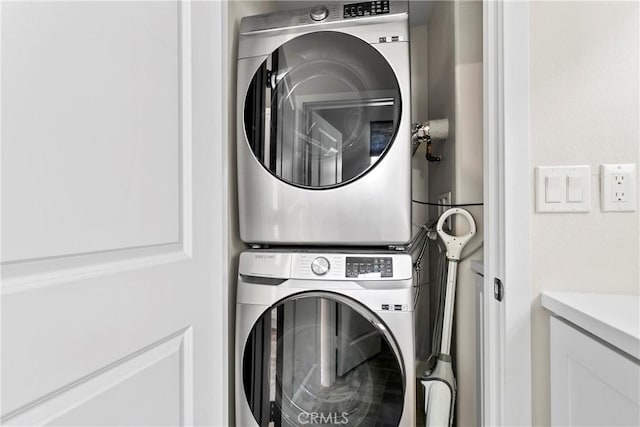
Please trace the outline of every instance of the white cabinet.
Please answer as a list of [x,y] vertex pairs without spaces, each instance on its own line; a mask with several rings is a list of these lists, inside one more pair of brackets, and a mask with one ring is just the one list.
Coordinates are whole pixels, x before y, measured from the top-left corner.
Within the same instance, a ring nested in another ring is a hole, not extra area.
[[634,357],[621,351],[577,327],[555,316],[550,317],[550,363],[551,385],[551,426],[640,426],[640,361]]

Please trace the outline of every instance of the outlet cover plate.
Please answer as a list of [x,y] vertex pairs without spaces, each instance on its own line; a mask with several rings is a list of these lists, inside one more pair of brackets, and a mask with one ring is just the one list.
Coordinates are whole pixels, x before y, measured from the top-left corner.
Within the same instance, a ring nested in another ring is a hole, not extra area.
[[602,164],[600,167],[600,192],[601,210],[604,212],[633,212],[637,210],[637,177],[635,164]]

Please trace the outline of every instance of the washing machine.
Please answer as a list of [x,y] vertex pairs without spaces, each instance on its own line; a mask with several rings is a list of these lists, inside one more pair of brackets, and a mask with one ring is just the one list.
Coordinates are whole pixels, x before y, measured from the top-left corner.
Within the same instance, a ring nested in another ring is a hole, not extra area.
[[321,252],[267,250],[262,249],[243,252],[240,257],[237,294],[236,319],[235,391],[236,425],[246,427],[321,425],[370,426],[416,426],[416,366],[422,341],[428,341],[426,317],[419,321],[415,309],[419,294],[414,278],[414,258],[409,253],[346,251]]
[[410,76],[408,11],[407,1],[387,1],[320,3],[305,9],[243,18],[240,25],[237,72],[237,161],[240,235],[242,240],[257,245],[348,245],[369,246],[403,244],[411,239],[411,181]]

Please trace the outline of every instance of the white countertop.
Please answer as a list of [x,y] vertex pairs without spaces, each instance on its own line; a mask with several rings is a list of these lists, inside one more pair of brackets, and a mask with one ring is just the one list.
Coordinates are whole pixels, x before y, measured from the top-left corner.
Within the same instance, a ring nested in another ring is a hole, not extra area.
[[640,360],[640,295],[624,295],[569,292],[543,292],[541,296],[542,306],[554,314],[572,323],[639,360]]

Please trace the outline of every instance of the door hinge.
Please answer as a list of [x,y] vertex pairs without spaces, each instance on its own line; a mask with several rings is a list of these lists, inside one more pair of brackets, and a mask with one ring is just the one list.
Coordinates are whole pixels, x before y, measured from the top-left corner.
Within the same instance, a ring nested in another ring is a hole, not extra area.
[[503,298],[504,294],[504,288],[503,284],[501,280],[497,278],[494,278],[494,290],[493,288],[494,297],[497,301],[501,302]]

